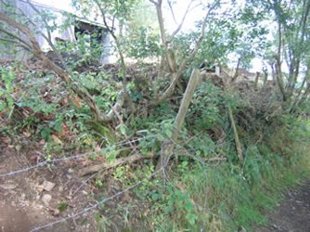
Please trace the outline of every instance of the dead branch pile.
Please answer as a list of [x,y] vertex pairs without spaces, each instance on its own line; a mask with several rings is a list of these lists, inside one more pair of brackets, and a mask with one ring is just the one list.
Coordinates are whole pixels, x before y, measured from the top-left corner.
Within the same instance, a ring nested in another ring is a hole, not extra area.
[[280,115],[283,111],[282,106],[283,103],[279,91],[275,85],[271,84],[267,84],[258,88],[256,87],[254,82],[246,81],[235,83],[234,82],[233,87],[234,91],[237,91],[240,96],[245,102],[245,104],[236,115],[240,127],[247,131],[260,131],[260,127],[264,126],[264,124],[271,122],[273,118]]

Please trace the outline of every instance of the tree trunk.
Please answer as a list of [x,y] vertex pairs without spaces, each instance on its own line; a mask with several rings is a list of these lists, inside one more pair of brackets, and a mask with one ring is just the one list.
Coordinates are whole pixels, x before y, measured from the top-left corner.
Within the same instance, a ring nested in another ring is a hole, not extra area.
[[200,76],[200,72],[198,69],[194,69],[192,72],[191,76],[186,89],[180,105],[178,113],[176,117],[174,125],[174,129],[171,137],[170,140],[164,141],[162,145],[160,153],[160,157],[157,166],[157,170],[162,169],[162,176],[163,178],[167,178],[166,170],[166,166],[167,166],[171,156],[172,156],[176,140],[177,140],[182,127],[184,123],[185,117],[187,112],[194,93],[198,84]]

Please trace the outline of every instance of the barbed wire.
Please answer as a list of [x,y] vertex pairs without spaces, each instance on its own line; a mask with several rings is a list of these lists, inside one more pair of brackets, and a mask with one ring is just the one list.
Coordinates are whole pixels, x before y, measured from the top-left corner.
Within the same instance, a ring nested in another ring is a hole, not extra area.
[[[25,168],[22,168],[18,170],[11,171],[6,173],[2,173],[0,174],[0,178],[12,176],[16,175],[33,170],[34,169],[41,168],[45,166],[55,164],[64,161],[79,159],[85,157],[97,154],[101,152],[101,151],[95,152],[97,151],[91,151],[93,152],[88,152],[83,154],[73,155],[75,156],[70,156],[48,160],[43,161],[36,164],[32,166],[29,166]],[[131,144],[146,138],[144,137],[140,138],[139,138],[131,140],[130,141],[126,140],[120,141],[121,142],[115,144],[111,144],[111,146],[123,146],[127,144]]]
[[83,154],[67,157],[54,159],[50,160],[46,160],[36,164],[36,165],[31,166],[17,170],[5,173],[0,174],[0,178],[17,175],[22,173],[30,171],[34,169],[40,168],[45,166],[57,163],[61,161],[65,161],[82,158],[82,157],[89,156],[92,154],[94,154],[94,152],[91,152]]
[[66,221],[72,219],[76,219],[82,216],[90,213],[94,210],[98,208],[99,208],[99,206],[107,202],[108,201],[112,200],[117,197],[137,187],[143,183],[144,182],[150,179],[155,176],[163,170],[167,166],[164,166],[154,172],[146,178],[137,182],[134,184],[123,190],[118,192],[115,194],[100,201],[97,201],[97,203],[86,208],[71,215],[58,220],[56,220],[47,224],[33,228],[30,232],[34,232],[39,231],[46,228],[51,227],[55,225]]

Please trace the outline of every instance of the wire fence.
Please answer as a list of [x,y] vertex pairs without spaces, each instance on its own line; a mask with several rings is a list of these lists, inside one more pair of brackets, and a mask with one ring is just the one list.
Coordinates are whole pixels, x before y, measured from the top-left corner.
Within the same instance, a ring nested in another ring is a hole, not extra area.
[[[53,221],[43,225],[37,226],[30,231],[31,232],[41,231],[42,230],[56,225],[68,221],[66,220],[76,219],[86,215],[100,208],[100,206],[107,202],[112,200],[133,189],[137,187],[143,183],[154,177],[159,173],[162,172],[164,173],[166,167],[168,164],[167,162],[165,165],[148,176],[125,189],[120,191],[113,195],[105,198],[100,201],[96,201],[96,203],[84,208],[81,210],[58,220]],[[0,174],[0,178],[12,176],[16,175],[33,170],[38,168],[42,168],[48,165],[51,165],[70,160],[76,160],[100,153],[101,151],[95,152],[97,151],[94,151],[81,154],[48,160],[43,161],[35,165],[31,166],[5,173]],[[123,146],[127,144],[132,145],[132,144],[148,137],[149,136],[144,136],[146,137],[142,137],[130,140],[125,140],[115,144],[111,144],[114,148],[119,146]],[[202,164],[206,164],[201,159],[194,159]],[[191,153],[187,150],[187,154]],[[172,153],[169,158],[170,160]],[[193,158],[192,155],[189,156]],[[89,180],[87,178],[86,182]],[[92,178],[93,176],[89,177]]]
[[[93,152],[89,152],[81,154],[59,158],[52,159],[48,160],[45,160],[36,164],[32,166],[30,166],[16,170],[5,173],[0,173],[0,178],[2,178],[17,175],[23,173],[46,166],[50,165],[54,165],[61,162],[72,160],[77,160],[82,158],[89,157],[93,155],[95,155],[101,152],[101,151],[95,152],[97,151],[91,151]],[[122,146],[136,142],[140,141],[141,140],[145,138],[139,138],[132,140],[128,141],[128,140],[121,141],[118,143],[111,145],[112,146]]]
[[34,232],[54,226],[57,224],[62,223],[68,220],[75,219],[76,219],[82,216],[85,216],[90,213],[97,209],[102,205],[108,201],[112,200],[133,189],[137,187],[143,183],[154,177],[158,174],[163,171],[164,168],[166,168],[165,166],[157,170],[147,177],[142,180],[139,181],[125,189],[121,191],[120,191],[113,195],[96,202],[96,204],[94,204],[66,217],[51,222],[43,225],[42,226],[38,226],[32,229],[30,232]]

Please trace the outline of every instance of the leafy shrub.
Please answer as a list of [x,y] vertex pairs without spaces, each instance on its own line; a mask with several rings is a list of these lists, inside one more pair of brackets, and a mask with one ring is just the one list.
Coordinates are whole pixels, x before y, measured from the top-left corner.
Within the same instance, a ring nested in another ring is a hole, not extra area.
[[196,91],[193,97],[192,103],[190,107],[188,118],[189,124],[193,121],[194,127],[200,130],[203,129],[205,130],[210,128],[220,121],[221,117],[221,113],[220,110],[223,103],[222,91],[218,87],[214,86],[211,82],[207,81],[201,84]]
[[159,40],[159,36],[157,35],[152,34],[148,29],[149,28],[140,27],[134,34],[133,32],[130,38],[130,41],[128,41],[128,54],[130,57],[139,58],[155,57],[159,55],[161,50],[160,47]]
[[0,67],[0,112],[5,110],[7,111],[11,111],[13,107],[14,103],[13,93],[14,89],[14,87],[13,82],[15,78],[15,74],[11,68]]

